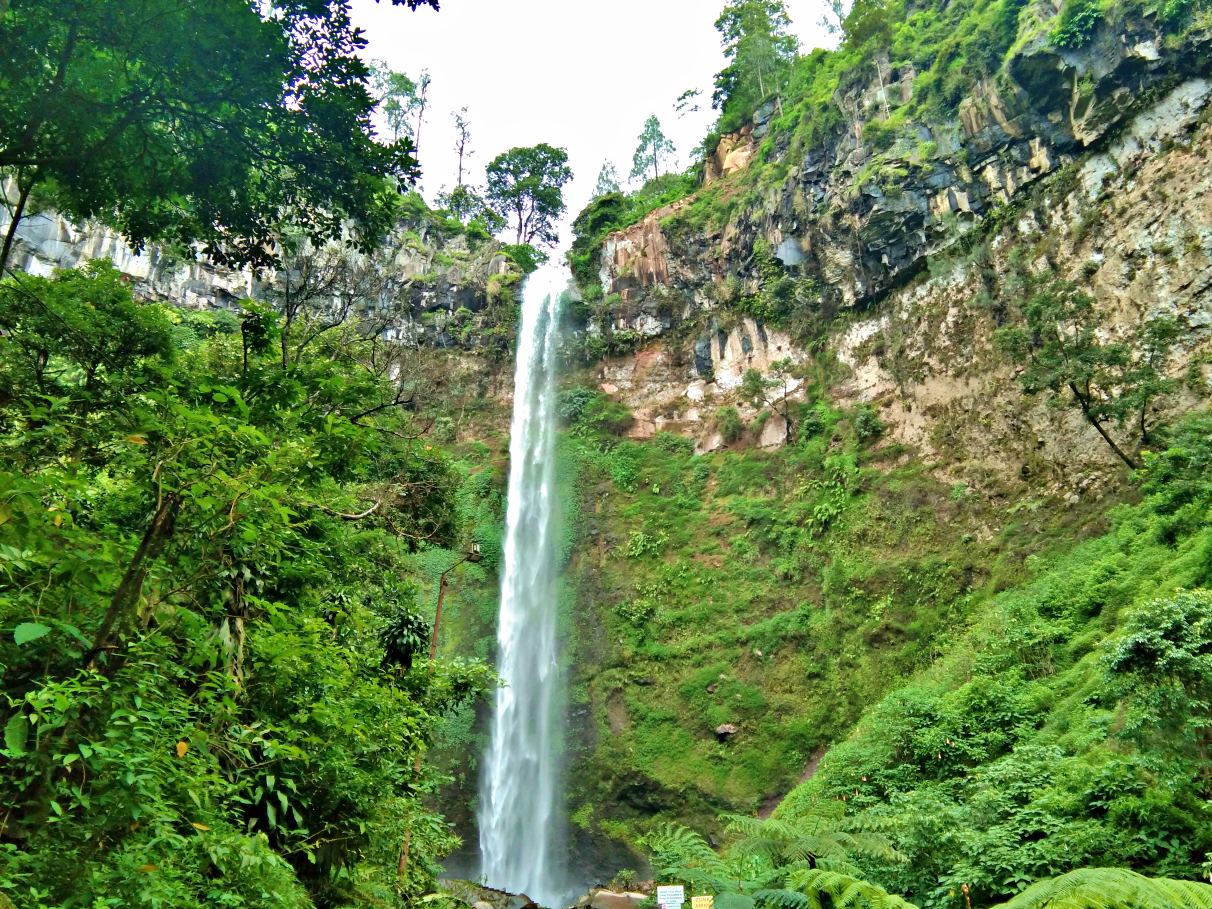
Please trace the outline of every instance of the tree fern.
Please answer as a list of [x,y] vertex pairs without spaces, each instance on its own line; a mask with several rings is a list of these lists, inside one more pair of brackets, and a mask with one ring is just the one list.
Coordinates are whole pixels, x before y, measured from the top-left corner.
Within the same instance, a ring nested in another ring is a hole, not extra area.
[[812,903],[809,897],[800,892],[786,889],[763,889],[754,893],[753,897],[757,905],[763,909],[812,909]]
[[1112,868],[1087,868],[1035,883],[997,909],[1108,909],[1212,909],[1212,886],[1201,883],[1160,878],[1149,878],[1129,870]]
[[693,867],[725,874],[724,861],[699,833],[683,826],[674,824],[667,824],[640,840],[653,854],[654,865],[663,871],[680,867]]
[[759,856],[777,865],[818,864],[821,859],[847,862],[858,856],[874,857],[887,861],[901,861],[904,857],[894,849],[886,838],[878,834],[846,830],[847,823],[842,817],[813,812],[790,819],[773,818],[763,819],[741,816],[728,816],[728,834],[734,838],[731,850],[739,855]]
[[[810,909],[906,909],[918,909],[914,905],[874,884],[850,875],[819,868],[795,870],[790,876],[789,885],[805,893]],[[828,897],[828,901],[822,901],[822,896]]]

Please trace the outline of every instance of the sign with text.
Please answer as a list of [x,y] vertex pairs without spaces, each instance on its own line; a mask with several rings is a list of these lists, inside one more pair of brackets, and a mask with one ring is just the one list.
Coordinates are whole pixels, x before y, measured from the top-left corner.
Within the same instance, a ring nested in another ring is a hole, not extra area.
[[712,895],[704,895],[700,896],[695,896],[691,898],[692,909],[713,909],[713,901],[714,899]]
[[664,909],[681,909],[685,901],[685,892],[684,887],[680,885],[674,886],[657,886],[657,904]]

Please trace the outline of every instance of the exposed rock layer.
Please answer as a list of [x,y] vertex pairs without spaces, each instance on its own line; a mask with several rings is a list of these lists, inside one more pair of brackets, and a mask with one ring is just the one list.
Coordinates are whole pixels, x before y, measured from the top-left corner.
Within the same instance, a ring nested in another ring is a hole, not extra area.
[[[723,445],[711,419],[719,404],[738,403],[747,421],[765,410],[779,420],[777,398],[798,389],[776,386],[756,408],[736,400],[735,388],[748,368],[770,376],[775,361],[807,359],[788,334],[731,313],[725,287],[739,278],[751,293],[761,290],[752,245],[762,239],[790,275],[819,287],[821,314],[849,305],[857,314],[824,340],[850,377],[833,388],[842,402],[876,404],[894,439],[913,444],[937,463],[967,478],[988,472],[1035,482],[1043,478],[1072,495],[1115,471],[1114,457],[1078,414],[1025,402],[1011,365],[994,352],[992,338],[1000,317],[989,309],[1017,260],[1034,272],[1048,268],[1088,288],[1107,317],[1109,332],[1123,335],[1159,313],[1177,318],[1183,332],[1168,369],[1187,381],[1175,407],[1209,396],[1209,366],[1202,360],[1212,329],[1212,134],[1206,124],[1212,93],[1208,35],[1197,35],[1183,51],[1159,51],[1161,37],[1140,22],[1115,35],[1107,32],[1081,54],[1056,52],[1040,40],[1021,51],[1009,65],[1013,78],[983,84],[961,105],[960,122],[952,127],[923,126],[938,152],[892,184],[882,184],[858,138],[843,136],[829,149],[810,151],[779,191],[739,210],[725,226],[707,236],[678,233],[676,211],[666,210],[607,240],[603,263],[604,286],[614,297],[614,326],[654,337],[678,329],[668,340],[603,364],[599,376],[636,410],[638,435],[669,429],[694,435],[701,451]],[[767,421],[745,443],[781,445],[786,430]],[[892,73],[885,90],[895,100],[909,97],[914,73]],[[978,263],[970,253],[977,230],[989,238],[989,256]],[[854,106],[878,117],[883,95]],[[1003,212],[994,229],[982,224],[994,210]]]

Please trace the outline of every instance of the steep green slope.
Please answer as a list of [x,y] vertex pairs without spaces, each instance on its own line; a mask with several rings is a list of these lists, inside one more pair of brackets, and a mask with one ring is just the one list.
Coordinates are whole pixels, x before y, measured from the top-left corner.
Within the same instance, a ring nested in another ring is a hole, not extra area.
[[1212,597],[1205,589],[1212,581],[1212,421],[1207,416],[1187,420],[1164,453],[1150,456],[1141,479],[1145,502],[1116,511],[1113,531],[1054,558],[1028,560],[1025,583],[985,603],[970,631],[956,637],[944,657],[868,711],[853,734],[826,755],[815,778],[797,788],[778,810],[781,817],[792,818],[819,798],[844,799],[859,820],[885,832],[907,859],[894,865],[871,865],[871,872],[897,892],[911,893],[921,905],[950,905],[962,883],[981,901],[1020,889],[1026,882],[1083,865],[1121,865],[1176,877],[1198,877],[1212,849],[1207,713],[1212,690]]
[[[696,457],[682,438],[664,434],[647,443],[619,440],[588,421],[574,424],[565,445],[566,460],[575,467],[581,537],[570,564],[568,582],[575,600],[574,648],[571,661],[576,697],[593,719],[575,737],[573,816],[582,827],[633,840],[658,820],[675,817],[714,827],[718,810],[758,812],[815,767],[825,745],[844,737],[868,705],[951,649],[955,637],[981,614],[992,596],[1019,581],[1026,557],[1097,530],[1099,507],[1053,511],[1037,503],[940,483],[899,446],[880,443],[878,421],[864,408],[842,414],[821,403],[801,406],[799,442],[773,453],[744,449]],[[737,728],[721,738],[715,730],[728,723]]]
[[[1142,502],[1112,509],[1110,530],[1097,514],[943,487],[895,448],[855,434],[856,417],[817,407],[817,431],[778,453],[738,451],[692,458],[683,439],[661,435],[650,443],[622,442],[581,423],[565,440],[565,460],[576,467],[582,540],[569,568],[576,620],[572,666],[576,697],[591,718],[574,735],[574,819],[585,831],[633,842],[671,818],[716,831],[720,811],[756,813],[804,774],[775,815],[792,824],[818,811],[822,799],[844,803],[848,825],[881,832],[901,855],[896,862],[865,862],[864,874],[923,906],[958,906],[962,883],[982,902],[1010,895],[1035,880],[1086,865],[1119,865],[1168,876],[1197,877],[1212,844],[1205,712],[1212,693],[1212,600],[1198,589],[1212,582],[1212,420],[1188,419],[1141,473]],[[721,741],[714,730],[725,723],[737,727]]]

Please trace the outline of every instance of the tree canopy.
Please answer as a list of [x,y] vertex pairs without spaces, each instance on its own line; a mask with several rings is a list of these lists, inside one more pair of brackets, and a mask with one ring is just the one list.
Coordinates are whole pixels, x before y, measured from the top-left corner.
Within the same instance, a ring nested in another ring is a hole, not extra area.
[[1072,283],[1055,277],[1025,278],[1026,301],[1022,304],[1022,324],[1001,329],[996,337],[1001,348],[1024,367],[1018,378],[1027,395],[1049,393],[1051,401],[1070,399],[1118,458],[1132,469],[1141,466],[1137,458],[1110,434],[1108,423],[1121,429],[1134,422],[1141,446],[1150,442],[1150,409],[1157,400],[1173,392],[1178,384],[1164,374],[1165,360],[1179,330],[1173,319],[1164,316],[1143,320],[1131,338],[1111,341],[1094,299]]
[[730,0],[716,20],[715,27],[720,34],[728,64],[715,78],[713,106],[722,112],[720,128],[724,131],[738,128],[764,101],[781,95],[797,50],[797,41],[788,31],[790,20],[782,0]]
[[[377,239],[391,213],[391,181],[410,181],[418,171],[410,141],[376,143],[371,117],[376,101],[368,88],[369,70],[357,55],[366,43],[343,0],[280,0],[262,14],[262,4],[228,0],[14,0],[0,19],[0,169],[15,178],[19,196],[1,260],[7,257],[14,229],[33,190],[71,218],[99,218],[115,226],[137,247],[151,239],[202,244],[208,257],[232,264],[273,262],[271,235],[275,223],[286,216],[319,237],[338,237],[352,222],[366,244]],[[435,0],[393,0],[396,5],[437,7]]]
[[558,240],[555,223],[565,210],[562,188],[572,177],[566,150],[541,143],[535,146],[514,148],[496,157],[487,167],[487,196],[496,211],[512,225],[516,232],[516,244],[537,242],[553,246]]
[[607,161],[602,164],[595,186],[593,198],[598,198],[609,193],[614,193],[620,190],[617,171],[614,165]]

